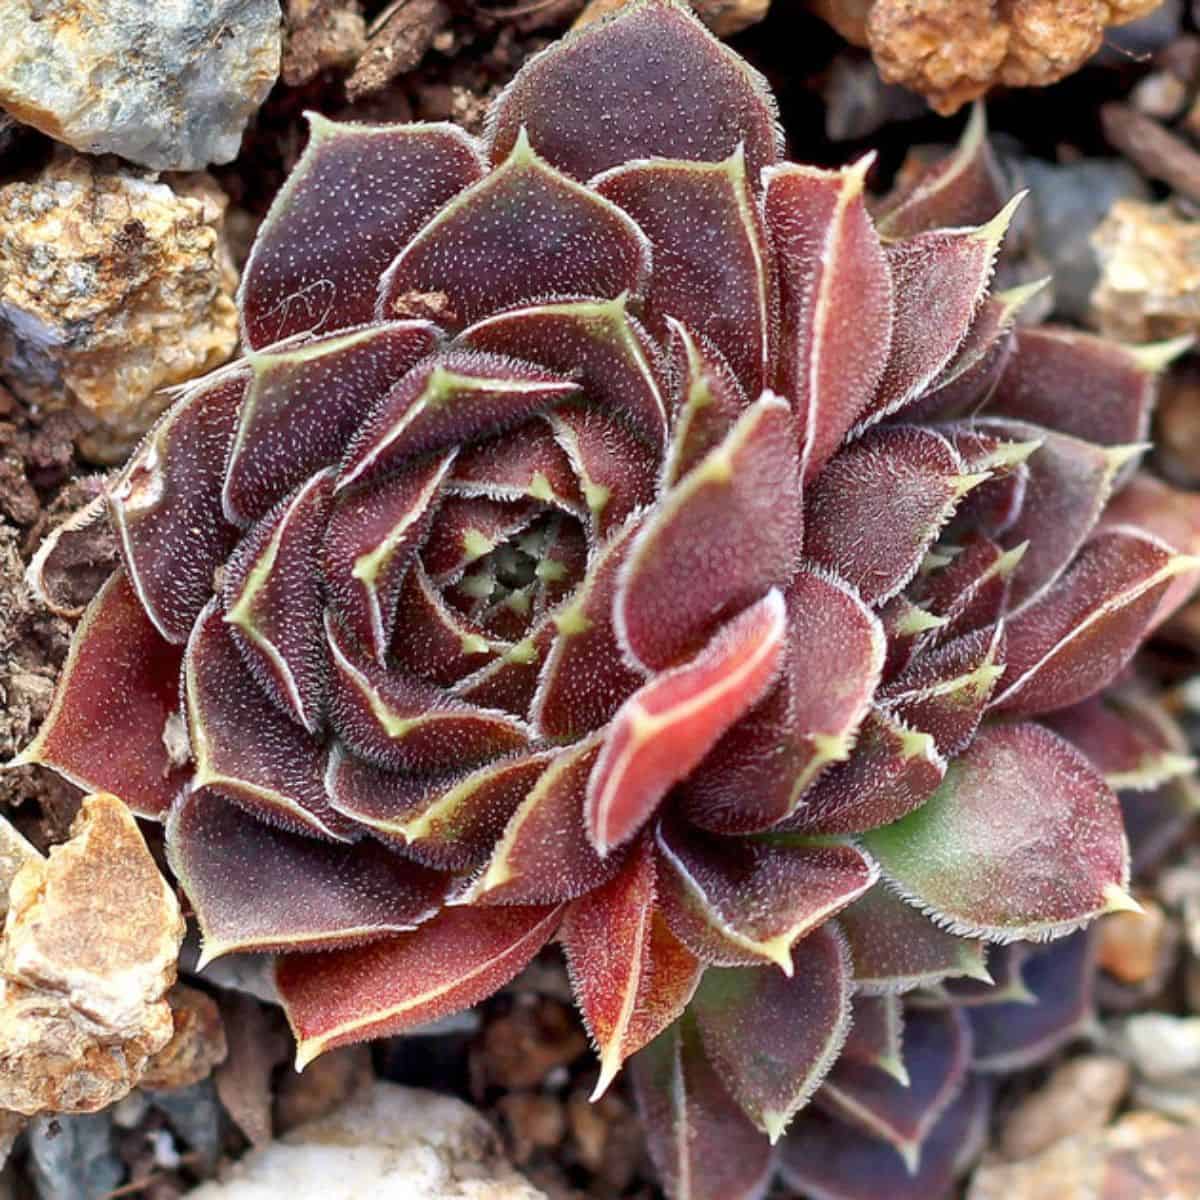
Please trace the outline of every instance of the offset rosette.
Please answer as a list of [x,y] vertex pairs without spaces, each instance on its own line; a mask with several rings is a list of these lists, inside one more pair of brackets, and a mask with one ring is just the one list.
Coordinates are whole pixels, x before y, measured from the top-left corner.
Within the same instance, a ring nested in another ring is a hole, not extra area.
[[[24,756],[166,821],[168,853],[204,933],[205,954],[271,951],[303,1064],[330,1047],[409,1028],[490,995],[557,937],[600,1059],[599,1092],[638,1051],[639,1089],[667,1185],[679,1198],[753,1195],[771,1165],[770,1147],[840,1059],[860,999],[984,974],[982,943],[1059,938],[1125,901],[1129,854],[1113,786],[1167,787],[1191,766],[1164,728],[1097,699],[1195,581],[1196,516],[1185,499],[1134,474],[1165,349],[1131,350],[1070,332],[1016,326],[1025,291],[991,294],[988,286],[1013,205],[997,192],[978,122],[959,151],[873,220],[863,190],[869,159],[836,172],[782,162],[773,103],[760,77],[671,0],[641,0],[532,58],[496,102],[482,142],[449,125],[359,127],[313,118],[310,143],[259,232],[240,291],[245,358],[183,393],[107,491],[123,563],[83,616],[50,718]],[[900,1150],[912,1166],[940,1105],[913,1092]],[[1121,736],[1094,737],[1093,705]]]

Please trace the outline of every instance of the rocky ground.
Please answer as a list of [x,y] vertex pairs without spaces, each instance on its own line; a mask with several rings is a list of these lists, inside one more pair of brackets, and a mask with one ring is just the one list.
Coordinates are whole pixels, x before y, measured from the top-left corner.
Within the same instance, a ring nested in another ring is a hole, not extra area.
[[[106,573],[115,551],[102,525],[46,583],[55,611],[31,599],[24,573],[45,530],[89,500],[167,401],[163,390],[227,360],[237,345],[232,293],[256,225],[304,143],[304,110],[359,120],[449,119],[478,130],[487,101],[531,52],[612,1],[516,0],[481,5],[462,0],[286,0],[282,35],[275,0],[214,0],[176,5],[180,27],[147,31],[149,7],[132,0],[56,0],[64,20],[86,30],[75,62],[58,61],[21,0],[0,7],[0,760],[24,746],[45,714],[75,615]],[[596,1106],[586,1102],[597,1072],[559,960],[548,954],[483,1008],[410,1037],[333,1053],[295,1075],[285,1026],[258,963],[234,960],[195,974],[195,947],[184,939],[180,983],[169,980],[187,916],[157,879],[158,844],[104,799],[88,802],[50,774],[29,768],[0,775],[0,916],[11,909],[0,951],[0,1161],[0,1200],[329,1197],[322,1180],[372,1180],[373,1194],[468,1200],[652,1199],[656,1193],[628,1094],[618,1085]],[[1094,5],[1094,28],[1048,18],[1035,45],[1027,28],[987,15],[997,6],[957,0],[955,63],[971,65],[967,82],[930,57],[951,4],[925,5],[924,23],[903,25],[890,1],[696,0],[700,13],[770,77],[794,157],[832,165],[877,146],[876,187],[883,189],[915,147],[952,141],[960,128],[892,79],[919,87],[946,113],[995,82],[987,117],[1015,185],[1030,186],[1014,269],[1029,278],[1054,272],[1047,312],[1134,342],[1200,332],[1200,16],[1180,2]],[[1200,1190],[1200,837],[1172,847],[1136,890],[1147,914],[1106,917],[1100,936],[1103,1010],[1092,1039],[1005,1085],[983,1163],[966,1186],[968,1200],[1184,1200]],[[1168,375],[1158,418],[1156,468],[1178,485],[1200,488],[1200,359],[1184,357]],[[1151,652],[1154,669],[1200,737],[1200,687],[1189,685],[1200,651],[1200,601],[1174,620]],[[93,1115],[53,1115],[89,1099],[109,1105]],[[1014,87],[1064,77],[1042,91]]]

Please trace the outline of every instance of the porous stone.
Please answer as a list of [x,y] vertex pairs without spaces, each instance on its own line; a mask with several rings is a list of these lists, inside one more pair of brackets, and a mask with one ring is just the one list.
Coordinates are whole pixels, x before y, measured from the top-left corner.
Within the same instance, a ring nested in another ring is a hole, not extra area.
[[128,809],[114,796],[99,793],[86,799],[74,824],[70,840],[22,866],[13,879],[8,917],[0,947],[0,1106],[28,1115],[46,1112],[94,1112],[126,1094],[136,1084],[151,1057],[169,1043],[175,1029],[166,993],[173,983],[184,923],[175,895],[162,877]]
[[174,1089],[188,1087],[207,1078],[216,1066],[225,1060],[228,1050],[225,1032],[217,1004],[208,994],[183,984],[176,984],[168,994],[174,1031],[170,1041],[149,1061],[139,1086],[152,1089]]
[[222,1181],[206,1183],[189,1194],[189,1200],[304,1200],[353,1200],[365,1196],[394,1196],[412,1200],[546,1200],[545,1194],[520,1177],[501,1156],[497,1135],[482,1116],[457,1099],[381,1082],[323,1119],[299,1127],[280,1140],[250,1152],[234,1165]]
[[1181,216],[1171,204],[1152,204],[1123,199],[1114,204],[1107,218],[1095,229],[1091,239],[1100,261],[1100,278],[1091,298],[1092,322],[1106,335],[1128,341],[1154,340],[1200,331],[1200,223]]
[[48,408],[74,407],[84,422],[81,451],[98,462],[117,462],[170,401],[164,388],[185,382],[226,361],[237,343],[236,274],[222,233],[227,198],[208,175],[176,176],[168,184],[109,160],[99,162],[63,151],[33,181],[14,181],[0,188],[0,372],[11,389],[28,402]]
[[41,857],[36,850],[9,821],[0,816],[0,926],[2,926],[8,910],[8,897],[12,882],[20,869],[27,863]]
[[1012,0],[998,5],[992,0],[812,0],[812,7],[850,41],[870,48],[884,79],[903,84],[925,95],[933,109],[947,115],[996,86],[1043,86],[1069,75],[1101,47],[1106,28],[1132,22],[1156,8],[1160,0]]
[[155,170],[193,170],[230,161],[237,155],[243,130],[274,84],[280,66],[281,28],[278,0],[174,0],[152,4],[143,0],[8,0],[0,6],[0,104],[14,117],[79,150],[95,154],[114,153]]

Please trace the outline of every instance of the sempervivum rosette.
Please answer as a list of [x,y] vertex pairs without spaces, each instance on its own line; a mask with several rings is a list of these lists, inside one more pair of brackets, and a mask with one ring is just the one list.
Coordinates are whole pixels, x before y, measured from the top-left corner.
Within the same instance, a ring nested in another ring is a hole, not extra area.
[[169,858],[196,910],[209,957],[234,950],[272,950],[302,1064],[329,1047],[405,1029],[488,996],[557,936],[601,1061],[600,1090],[639,1049],[639,1091],[667,1185],[677,1196],[737,1197],[761,1186],[775,1140],[840,1054],[855,989],[884,992],[983,971],[981,940],[1053,939],[1123,901],[1128,859],[1118,803],[1076,731],[1040,718],[1078,708],[1114,680],[1147,632],[1193,583],[1177,497],[1130,476],[1148,424],[1156,357],[1061,331],[1013,331],[1022,293],[987,293],[1011,205],[998,209],[978,138],[873,222],[864,205],[865,161],[835,172],[781,162],[773,105],[759,77],[670,0],[646,0],[533,58],[496,102],[482,144],[449,125],[355,127],[314,119],[311,142],[260,231],[240,291],[246,358],[184,393],[107,492],[124,562],[83,617],[51,716],[22,761],[39,761],[167,821]]

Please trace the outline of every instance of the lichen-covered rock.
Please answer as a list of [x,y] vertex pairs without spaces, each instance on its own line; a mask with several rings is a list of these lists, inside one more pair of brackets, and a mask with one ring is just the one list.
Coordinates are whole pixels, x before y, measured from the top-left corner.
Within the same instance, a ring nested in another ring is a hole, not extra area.
[[1200,331],[1200,222],[1184,218],[1171,204],[1151,204],[1125,199],[1115,204],[1106,219],[1093,231],[1092,242],[1100,261],[1100,280],[1091,297],[1092,322],[1106,334],[1128,341],[1147,341]]
[[521,1178],[502,1158],[496,1133],[479,1114],[454,1098],[378,1082],[372,1090],[320,1120],[301,1126],[281,1139],[244,1156],[224,1181],[207,1183],[190,1193],[191,1200],[272,1200],[285,1195],[291,1200],[348,1200],[369,1195],[408,1197],[423,1200],[544,1200],[544,1194]]
[[0,1106],[26,1114],[95,1111],[126,1094],[138,1080],[149,1058],[170,1043],[175,1027],[165,994],[174,981],[176,960],[184,926],[177,900],[156,866],[131,814],[116,797],[99,793],[86,799],[68,842],[26,862],[14,877],[9,896],[9,911],[0,948]]
[[14,117],[84,152],[117,154],[155,170],[192,170],[234,159],[245,127],[278,76],[281,50],[280,14],[277,0],[178,0],[169,4],[149,4],[144,0],[11,0],[0,6],[0,105]]
[[80,449],[100,462],[117,461],[146,429],[169,399],[160,389],[183,382],[220,364],[232,353],[237,337],[233,294],[237,278],[222,234],[226,197],[208,175],[177,177],[168,184],[120,166],[62,153],[32,182],[12,182],[0,189],[0,374],[23,399],[49,407],[77,406],[86,426]]
[[996,85],[1043,86],[1069,75],[1100,48],[1106,28],[1135,20],[1153,10],[1161,0],[1005,0],[998,4],[993,0],[812,0],[812,7],[850,41],[870,48],[883,77],[923,93],[933,108],[947,116]]

